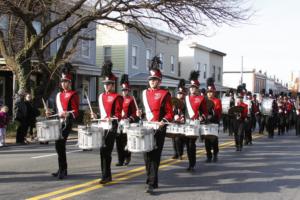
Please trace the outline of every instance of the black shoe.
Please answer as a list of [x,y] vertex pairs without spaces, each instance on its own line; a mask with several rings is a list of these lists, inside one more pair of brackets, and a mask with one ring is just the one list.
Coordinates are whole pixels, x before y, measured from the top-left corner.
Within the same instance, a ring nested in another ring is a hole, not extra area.
[[58,171],[51,174],[53,177],[57,177],[59,173],[59,169]]
[[123,163],[116,163],[115,166],[123,166]]
[[131,160],[131,158],[129,157],[125,159],[125,161],[124,165],[127,166],[128,166]]
[[67,170],[61,170],[60,172],[59,170],[58,176],[57,174],[58,179],[62,180],[63,179],[67,176]]
[[194,167],[190,166],[189,166],[186,170],[191,172],[194,171]]
[[213,161],[215,164],[218,160],[218,157],[216,156],[214,156]]
[[150,185],[146,186],[145,194],[146,193],[152,194],[154,190],[154,187],[151,185]]
[[108,183],[112,181],[112,178],[110,177],[108,178],[106,178],[99,181],[99,184],[104,184]]
[[179,156],[178,160],[179,158],[179,160],[183,160],[182,156]]
[[178,159],[178,157],[179,156],[175,155],[171,158],[174,159]]
[[205,162],[207,163],[211,163],[212,161],[212,159],[211,158],[207,158]]

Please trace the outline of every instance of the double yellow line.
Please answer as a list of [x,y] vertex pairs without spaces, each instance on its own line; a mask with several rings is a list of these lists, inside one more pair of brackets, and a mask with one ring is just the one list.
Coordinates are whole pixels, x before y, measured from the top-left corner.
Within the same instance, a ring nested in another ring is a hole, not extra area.
[[[89,192],[94,190],[103,188],[104,186],[108,186],[113,185],[132,178],[145,174],[145,167],[143,166],[144,167],[139,167],[113,175],[113,181],[108,183],[109,184],[102,185],[98,183],[100,179],[97,179],[80,184],[72,186],[62,189],[58,190],[48,193],[32,197],[27,199],[28,200],[38,200],[47,198],[51,198],[53,200],[59,200],[66,199],[72,197],[77,196],[81,194]],[[179,160],[168,159],[161,161],[160,166],[159,168],[162,169],[173,165],[177,163],[182,162],[182,160]],[[219,149],[223,149],[234,145],[234,141],[229,141],[231,142],[226,142],[219,145]],[[202,150],[198,150],[197,153],[197,157],[201,156],[205,154],[205,150],[204,149]],[[262,137],[262,135],[254,135],[253,139],[257,138]],[[185,159],[188,157],[184,156],[183,158]],[[63,194],[60,196],[58,195]]]

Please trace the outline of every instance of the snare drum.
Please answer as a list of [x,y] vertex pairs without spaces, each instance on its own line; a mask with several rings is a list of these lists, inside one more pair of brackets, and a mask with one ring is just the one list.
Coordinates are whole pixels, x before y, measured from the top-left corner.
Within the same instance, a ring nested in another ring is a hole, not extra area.
[[261,103],[261,113],[265,115],[272,115],[272,109],[273,99],[271,99],[265,98],[267,99],[263,99]]
[[118,133],[121,133],[122,130],[122,133],[127,133],[127,131],[130,126],[129,120],[128,119],[124,119],[120,121],[118,125]]
[[224,114],[228,114],[228,113],[230,106],[231,97],[228,97],[224,96],[224,98],[223,96],[221,100],[222,108],[222,113]]
[[178,124],[171,124],[167,126],[166,132],[166,136],[172,138],[179,136],[184,133],[184,127],[182,125]]
[[201,129],[201,135],[213,135],[218,137],[219,133],[219,125],[217,124],[205,124],[207,125],[202,125],[200,131]]
[[60,138],[61,134],[61,124],[59,120],[57,119],[52,119],[54,120],[49,120],[41,121],[36,123],[37,135],[38,140],[41,142],[45,142],[58,140]]
[[151,129],[151,128],[155,130],[159,129],[159,125],[158,122],[153,122],[149,121],[151,122],[147,121],[143,121],[143,127],[145,127]]
[[199,137],[200,133],[200,129],[199,126],[191,125],[185,125],[184,132],[185,136],[190,137]]
[[130,127],[127,131],[127,146],[129,151],[132,152],[148,152],[153,150],[154,148],[155,143],[154,140],[154,131],[152,128],[140,127]]
[[102,146],[103,142],[103,137],[104,129],[97,124],[93,124],[90,126],[78,126],[78,144],[79,148],[85,150],[98,149]]

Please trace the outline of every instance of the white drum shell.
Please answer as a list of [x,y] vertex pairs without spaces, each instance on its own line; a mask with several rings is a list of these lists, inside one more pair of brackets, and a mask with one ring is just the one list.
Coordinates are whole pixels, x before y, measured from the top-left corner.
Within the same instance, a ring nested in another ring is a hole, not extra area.
[[218,137],[219,133],[219,125],[217,124],[208,124],[206,125],[202,125],[201,128],[201,135],[213,135]]
[[118,132],[119,134],[122,130],[122,133],[127,133],[127,131],[130,126],[129,120],[128,119],[124,119],[120,121],[118,127]]
[[143,121],[143,127],[145,127],[151,129],[151,128],[155,130],[159,129],[159,124],[156,122]]
[[184,134],[188,137],[198,137],[200,134],[200,130],[199,126],[190,125],[186,125],[184,129],[185,129],[184,132]]
[[132,152],[148,152],[153,150],[154,146],[154,130],[152,129],[147,128],[143,127],[131,127],[133,128],[129,128],[127,132],[127,146],[129,151]]
[[98,126],[100,125],[96,124],[92,124],[92,125],[88,127],[86,126],[78,126],[78,144],[79,148],[85,150],[98,149],[102,146],[103,142],[103,137],[104,129]]
[[108,121],[101,121],[99,122],[99,126],[105,130],[110,130],[112,127],[112,121],[110,120]]
[[261,103],[261,108],[260,106],[261,112],[262,114],[267,115],[271,115],[272,113],[272,109],[273,99],[263,99]]
[[54,141],[59,139],[61,135],[61,125],[59,120],[57,119],[52,119],[54,120],[49,120],[41,121],[36,123],[37,135],[38,140],[42,142]]
[[231,97],[222,97],[221,101],[222,107],[222,113],[224,114],[228,114],[228,112],[230,108],[230,103]]

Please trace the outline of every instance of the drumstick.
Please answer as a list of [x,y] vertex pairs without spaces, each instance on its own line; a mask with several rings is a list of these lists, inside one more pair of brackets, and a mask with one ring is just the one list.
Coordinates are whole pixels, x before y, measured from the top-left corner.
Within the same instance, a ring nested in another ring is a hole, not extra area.
[[48,111],[48,109],[47,105],[42,97],[42,101],[45,111]]
[[85,91],[85,95],[88,103],[89,108],[91,112],[92,114],[93,112],[93,111],[88,97]]
[[136,100],[134,96],[132,96],[134,101],[134,103],[136,107],[137,110],[139,110]]

